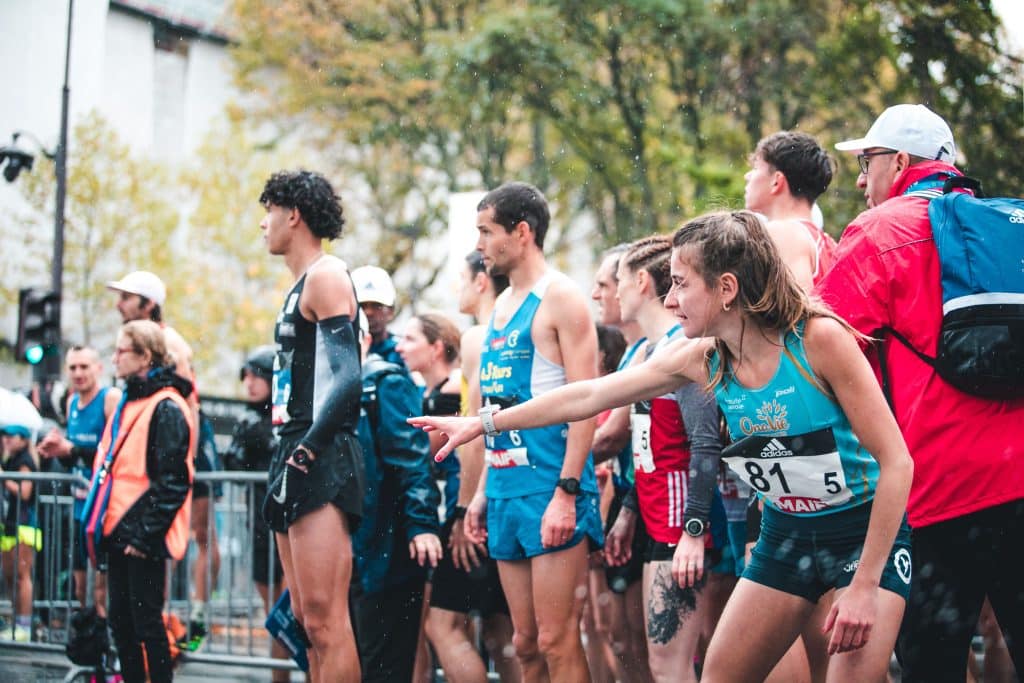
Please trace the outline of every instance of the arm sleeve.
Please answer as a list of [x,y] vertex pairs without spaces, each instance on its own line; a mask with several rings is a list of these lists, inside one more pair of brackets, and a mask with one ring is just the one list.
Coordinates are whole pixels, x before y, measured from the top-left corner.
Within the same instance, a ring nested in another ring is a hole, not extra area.
[[695,383],[681,388],[676,394],[690,445],[689,482],[684,512],[684,519],[696,518],[706,521],[710,519],[710,514],[721,458],[721,445],[717,405],[712,395]]
[[97,447],[76,446],[72,446],[69,456],[58,457],[57,459],[63,467],[69,470],[80,462],[87,466],[91,467],[97,450]]
[[378,448],[385,470],[396,483],[402,525],[407,541],[422,533],[440,534],[438,514],[440,492],[431,475],[429,438],[426,433],[409,425],[405,419],[421,413],[421,398],[418,390],[406,375],[390,374],[381,378],[378,388],[380,422],[377,433]]
[[175,516],[185,501],[191,486],[187,463],[190,441],[190,434],[187,421],[178,406],[167,398],[157,405],[149,429],[147,448],[147,471],[150,481],[150,487],[137,505],[142,505],[128,542],[152,558],[165,556],[164,538]]
[[327,362],[316,367],[316,384],[326,388],[315,397],[313,411],[315,419],[301,443],[315,454],[328,449],[338,431],[347,428],[354,432],[359,417],[359,404],[362,388],[359,349],[351,319],[346,314],[318,321],[318,343],[322,344],[323,356]]

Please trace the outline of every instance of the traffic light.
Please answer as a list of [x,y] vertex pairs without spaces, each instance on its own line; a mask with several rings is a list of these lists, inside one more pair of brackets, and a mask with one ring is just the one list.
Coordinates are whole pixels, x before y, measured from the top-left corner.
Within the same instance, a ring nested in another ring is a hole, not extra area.
[[19,293],[19,306],[18,329],[16,348],[16,361],[27,362],[33,365],[39,364],[47,354],[55,354],[59,352],[60,336],[60,297],[55,292],[34,288],[22,288]]

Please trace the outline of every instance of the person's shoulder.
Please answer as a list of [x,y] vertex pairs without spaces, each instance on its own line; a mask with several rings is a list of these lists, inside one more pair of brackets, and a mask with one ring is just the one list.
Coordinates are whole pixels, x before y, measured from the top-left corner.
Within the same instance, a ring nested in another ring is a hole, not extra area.
[[550,278],[544,295],[544,299],[550,299],[561,307],[565,305],[578,305],[588,308],[587,298],[579,284],[567,275],[557,270],[549,269],[546,277]]
[[823,349],[826,353],[849,343],[854,336],[848,328],[838,320],[828,315],[810,317],[805,324],[803,332],[804,348],[816,350],[820,353]]
[[192,353],[191,347],[181,334],[172,326],[168,325],[163,328],[165,343],[169,349],[176,354],[183,352],[190,357]]

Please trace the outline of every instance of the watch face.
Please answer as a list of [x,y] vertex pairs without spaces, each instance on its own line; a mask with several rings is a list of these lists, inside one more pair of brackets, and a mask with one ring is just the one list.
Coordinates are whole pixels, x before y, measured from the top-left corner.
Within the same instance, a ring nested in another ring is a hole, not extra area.
[[704,524],[701,520],[695,519],[691,519],[685,524],[685,529],[688,534],[692,536],[699,536],[703,534],[704,530]]
[[574,478],[567,478],[559,481],[558,485],[567,493],[575,495],[580,492],[580,484],[578,480]]

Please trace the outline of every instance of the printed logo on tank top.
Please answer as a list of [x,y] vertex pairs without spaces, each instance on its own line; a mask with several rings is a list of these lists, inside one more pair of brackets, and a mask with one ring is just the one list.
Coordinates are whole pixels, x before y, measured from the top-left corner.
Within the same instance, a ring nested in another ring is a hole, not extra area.
[[787,431],[790,426],[787,416],[788,410],[784,403],[780,403],[776,400],[763,402],[761,407],[755,413],[756,421],[746,416],[742,417],[739,422],[740,429],[746,435],[760,434],[772,432]]
[[275,357],[272,385],[272,424],[276,426],[286,424],[291,418],[288,412],[288,405],[292,392],[291,360],[293,352],[284,352],[279,349]]

